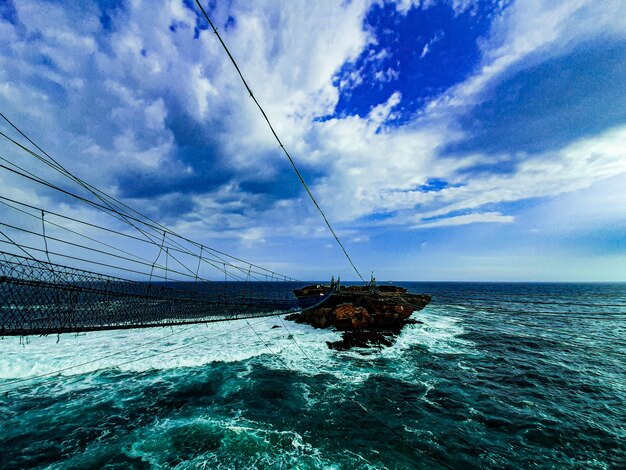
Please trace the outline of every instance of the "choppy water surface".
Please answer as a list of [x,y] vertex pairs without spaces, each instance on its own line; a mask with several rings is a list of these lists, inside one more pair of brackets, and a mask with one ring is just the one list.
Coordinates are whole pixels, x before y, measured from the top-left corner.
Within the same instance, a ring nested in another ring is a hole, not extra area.
[[[276,318],[184,327],[30,338],[27,345],[14,338],[3,338],[0,349],[0,468],[94,468],[106,466],[126,468],[438,468],[626,468],[626,284],[518,284],[406,283],[412,292],[433,294],[433,304],[414,316],[424,323],[406,327],[391,347],[342,351],[329,350],[325,342],[340,339],[337,333],[282,321]],[[65,368],[63,373],[31,380],[24,379]]]

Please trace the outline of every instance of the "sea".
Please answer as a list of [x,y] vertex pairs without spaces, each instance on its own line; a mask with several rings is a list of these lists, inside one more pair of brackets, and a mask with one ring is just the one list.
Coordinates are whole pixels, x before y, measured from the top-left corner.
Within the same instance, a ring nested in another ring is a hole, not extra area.
[[318,329],[273,317],[198,325],[20,338],[8,337],[0,339],[0,469],[64,468],[289,469],[521,468],[626,469],[626,284],[496,283],[410,283],[394,283],[432,296],[432,304],[412,316],[419,322],[405,327],[387,346],[376,345],[340,351],[330,349],[326,343],[341,340],[341,332]]

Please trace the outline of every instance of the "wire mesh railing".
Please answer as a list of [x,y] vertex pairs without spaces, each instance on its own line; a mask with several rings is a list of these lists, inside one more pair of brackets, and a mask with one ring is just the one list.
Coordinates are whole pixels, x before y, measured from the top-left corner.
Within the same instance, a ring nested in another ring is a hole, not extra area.
[[30,258],[0,251],[0,336],[48,334],[115,329],[135,328],[230,320],[280,314],[297,309],[297,302],[291,290],[300,283],[276,281],[270,283],[256,282],[239,283],[233,282],[187,283],[183,286],[178,283],[147,283],[108,276],[76,268],[38,261]]

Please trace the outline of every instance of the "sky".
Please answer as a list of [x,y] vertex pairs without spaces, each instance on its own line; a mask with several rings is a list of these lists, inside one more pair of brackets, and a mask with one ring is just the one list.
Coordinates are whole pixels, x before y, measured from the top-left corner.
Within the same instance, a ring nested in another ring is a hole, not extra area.
[[[626,60],[626,3],[620,0],[434,0],[204,1],[205,6],[251,87],[364,277],[373,270],[379,280],[541,281],[626,281]],[[76,1],[0,0],[0,109],[72,172],[190,238],[300,279],[325,279],[335,274],[348,281],[356,276],[330,235],[227,58],[192,0],[165,0],[159,3],[139,0]],[[100,216],[0,171],[0,193],[97,220]],[[8,158],[19,158],[3,143],[0,153]]]

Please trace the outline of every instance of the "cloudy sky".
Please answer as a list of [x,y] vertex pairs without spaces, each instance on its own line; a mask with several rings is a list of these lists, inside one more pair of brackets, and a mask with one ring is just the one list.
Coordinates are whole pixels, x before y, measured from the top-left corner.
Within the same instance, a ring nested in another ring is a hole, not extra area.
[[[399,0],[241,1],[203,1],[247,79],[360,270],[388,280],[626,280],[626,3],[620,0]],[[83,178],[194,239],[299,278],[322,279],[340,273],[345,280],[355,277],[244,89],[227,57],[192,1],[80,1],[0,0],[0,110],[37,140],[52,155]],[[90,216],[82,210],[29,187],[8,174],[0,173],[0,193]],[[2,157],[19,158],[3,144]]]

